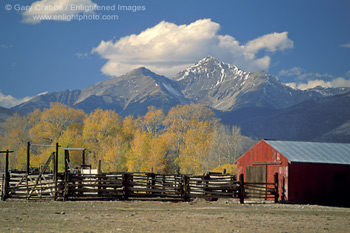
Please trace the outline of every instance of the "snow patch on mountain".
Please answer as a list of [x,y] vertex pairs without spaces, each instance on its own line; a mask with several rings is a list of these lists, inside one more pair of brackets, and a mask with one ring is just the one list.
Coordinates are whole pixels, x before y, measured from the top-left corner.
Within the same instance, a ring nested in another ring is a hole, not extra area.
[[181,98],[182,94],[171,86],[165,83],[162,83],[162,84],[168,92],[179,98]]

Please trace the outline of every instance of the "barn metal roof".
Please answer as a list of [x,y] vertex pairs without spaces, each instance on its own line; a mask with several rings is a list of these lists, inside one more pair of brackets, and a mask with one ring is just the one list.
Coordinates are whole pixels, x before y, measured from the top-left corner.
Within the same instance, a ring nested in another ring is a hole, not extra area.
[[340,143],[331,143],[309,142],[285,141],[263,140],[270,145],[292,162],[320,163],[337,164],[346,164],[350,165],[350,144]]

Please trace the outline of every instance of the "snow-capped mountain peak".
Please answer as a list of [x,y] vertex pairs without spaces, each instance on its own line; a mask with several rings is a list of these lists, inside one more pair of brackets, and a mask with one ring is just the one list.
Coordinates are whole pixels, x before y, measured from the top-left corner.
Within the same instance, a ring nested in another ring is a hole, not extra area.
[[223,111],[229,111],[236,109],[247,107],[265,107],[278,109],[287,107],[302,101],[310,97],[310,95],[299,90],[294,90],[282,83],[277,79],[262,71],[252,73],[241,70],[237,67],[220,61],[214,57],[208,56],[185,70],[177,74],[173,79],[179,83],[182,90],[183,95],[187,98],[203,104],[208,105],[215,109]]
[[219,84],[224,82],[227,78],[229,79],[242,78],[240,77],[247,78],[250,72],[245,72],[237,67],[233,65],[225,63],[212,56],[208,56],[196,63],[185,70],[177,74],[173,79],[180,82],[187,82],[194,78],[197,79],[209,79],[208,85],[206,88],[210,88],[209,86],[213,87]]
[[232,107],[222,103],[223,99],[236,93],[236,90],[239,90],[249,77],[250,73],[239,69],[238,67],[223,62],[212,56],[208,56],[185,70],[177,74],[173,79],[179,83],[182,88],[183,94],[188,98],[199,100],[204,104],[208,104],[215,108],[219,108],[221,110],[226,110]]

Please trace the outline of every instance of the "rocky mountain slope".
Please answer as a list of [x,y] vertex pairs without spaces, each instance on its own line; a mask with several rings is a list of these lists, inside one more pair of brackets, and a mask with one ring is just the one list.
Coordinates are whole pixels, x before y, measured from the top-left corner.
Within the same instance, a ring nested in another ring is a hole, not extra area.
[[178,104],[184,104],[188,103],[180,91],[178,91],[178,85],[171,80],[163,76],[158,75],[145,68],[138,68],[120,77],[110,79],[102,81],[87,88],[82,91],[79,97],[74,104],[75,107],[83,109],[88,112],[92,111],[96,108],[113,109],[122,115],[143,115],[147,110],[147,106],[153,105],[158,108],[163,108],[166,112],[169,108]]
[[189,102],[179,90],[179,85],[175,82],[163,76],[158,75],[145,68],[138,68],[122,76],[105,80],[95,84],[85,89],[81,90],[68,91],[49,93],[43,95],[37,96],[31,100],[15,107],[12,109],[22,112],[27,113],[32,111],[36,108],[40,108],[49,107],[50,102],[58,102],[76,108],[82,109],[88,113],[97,108],[106,109],[112,109],[124,116],[129,115],[141,115],[147,112],[147,106],[153,105],[158,108],[162,108],[166,111],[178,104],[185,104]]
[[5,121],[8,117],[12,116],[12,115],[16,112],[12,110],[7,108],[1,107],[0,108],[0,123]]
[[81,92],[80,90],[65,90],[65,91],[46,93],[38,95],[34,97],[30,100],[23,103],[12,108],[10,109],[23,113],[29,113],[33,111],[34,109],[38,108],[40,109],[49,108],[51,102],[57,102],[70,106],[74,106],[74,103],[79,96]]
[[311,99],[285,109],[270,111],[262,111],[262,114],[258,114],[241,120],[238,124],[242,127],[243,134],[258,138],[266,138],[284,140],[318,141],[337,142],[350,142],[350,93],[338,95],[328,97]]
[[263,72],[248,73],[241,70],[234,66],[221,62],[213,57],[207,57],[196,64],[177,74],[173,79],[180,83],[184,96],[193,101],[207,105],[219,111],[230,111],[248,107],[285,108],[315,96],[320,96],[323,94],[316,92],[307,92],[293,89],[283,84],[275,78]]

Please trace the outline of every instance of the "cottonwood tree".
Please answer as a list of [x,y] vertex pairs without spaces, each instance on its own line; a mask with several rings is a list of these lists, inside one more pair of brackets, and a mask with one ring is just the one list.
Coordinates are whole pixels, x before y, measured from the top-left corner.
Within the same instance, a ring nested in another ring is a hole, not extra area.
[[159,134],[159,130],[162,129],[163,125],[163,122],[165,118],[164,112],[160,109],[157,109],[153,106],[149,106],[148,108],[148,112],[144,115],[146,116],[141,116],[138,118],[138,122],[143,130],[145,130],[154,134],[154,135],[158,135]]
[[212,133],[213,135],[210,147],[210,163],[214,166],[220,166],[224,164],[233,164],[238,157],[240,156],[243,151],[243,147],[242,146],[244,138],[241,134],[240,128],[237,126],[233,126],[230,128],[227,126],[221,124],[217,124],[214,131]]
[[[9,158],[10,166],[13,169],[19,169],[24,170],[26,166],[26,147],[29,140],[29,136],[28,132],[29,126],[28,121],[28,117],[19,115],[20,114],[16,113],[14,115],[6,119],[0,126],[2,134],[0,134],[0,140],[1,150],[6,150],[8,149],[14,151]],[[0,157],[1,161],[4,159]]]
[[128,154],[127,155],[127,161],[126,165],[128,170],[130,171],[143,172],[149,171],[146,165],[146,163],[149,159],[150,153],[150,147],[151,133],[138,129],[135,133],[133,139],[131,143],[131,147]]
[[39,115],[39,111],[35,112],[38,121],[34,123],[33,127],[29,131],[30,138],[35,142],[45,144],[52,144],[56,142],[64,133],[68,126],[72,127],[82,125],[85,117],[85,113],[81,110],[74,109],[62,104],[56,103],[51,103],[49,109],[44,109]]
[[[211,133],[213,129],[214,125],[211,125],[209,121],[197,121],[193,128],[188,129],[185,135],[185,139],[183,144],[180,149],[180,153],[178,157],[176,162],[177,162],[180,168],[182,173],[199,174],[204,172],[208,172],[211,168],[208,162],[209,152],[209,148],[212,134]],[[194,122],[191,123],[194,124]]]
[[99,159],[103,162],[104,169],[109,171],[114,169],[115,170],[118,165],[117,161],[118,161],[120,156],[119,151],[120,144],[118,140],[118,136],[122,133],[122,126],[123,122],[121,117],[115,112],[111,110],[96,109],[95,111],[91,113],[85,118],[84,122],[84,126],[82,134],[82,138],[84,143],[84,147],[88,150],[90,163],[94,166],[97,166]]
[[[78,137],[83,126],[83,121],[86,114],[81,110],[74,109],[68,106],[58,103],[51,103],[49,108],[45,108],[42,112],[38,109],[33,112],[29,115],[29,123],[31,127],[29,130],[29,136],[32,143],[52,145],[60,141],[66,132],[65,140],[69,140],[67,138],[69,135],[71,139]],[[52,148],[32,148],[31,166],[38,167],[44,164],[47,160],[49,156],[52,151]],[[61,168],[64,162],[62,159],[64,156],[62,150],[59,156],[60,160],[59,163]],[[65,131],[68,129],[69,133]]]
[[192,173],[197,173],[207,169],[202,166],[202,162],[207,159],[208,141],[211,135],[212,128],[216,124],[217,120],[214,116],[214,113],[208,108],[199,104],[192,104],[190,105],[179,105],[170,109],[164,121],[164,125],[166,126],[166,132],[167,136],[171,142],[172,148],[169,148],[173,154],[174,161],[177,166],[180,167],[181,172]]
[[184,142],[186,133],[188,129],[193,129],[197,127],[197,123],[204,121],[215,122],[214,113],[208,108],[202,105],[198,104],[193,104],[189,105],[179,105],[170,109],[164,121],[164,125],[166,126],[166,131],[171,134],[174,138],[174,151],[179,154],[180,147]]

